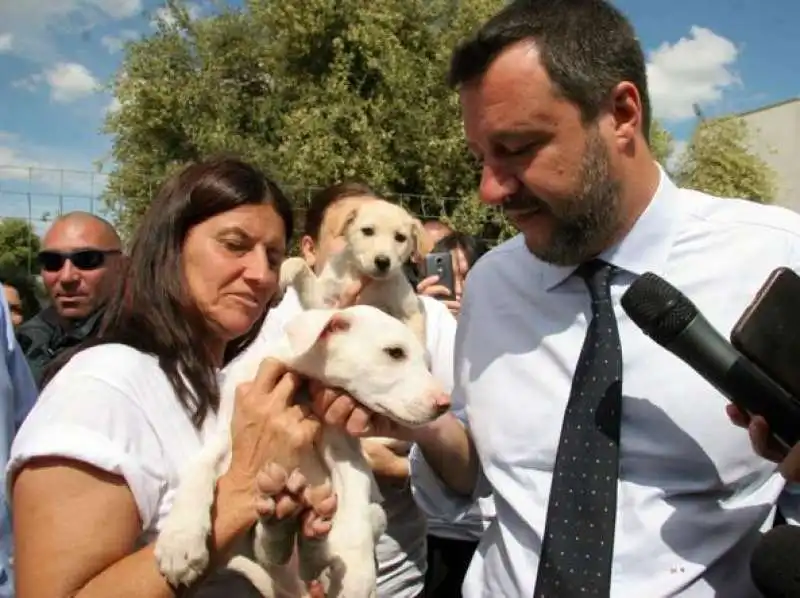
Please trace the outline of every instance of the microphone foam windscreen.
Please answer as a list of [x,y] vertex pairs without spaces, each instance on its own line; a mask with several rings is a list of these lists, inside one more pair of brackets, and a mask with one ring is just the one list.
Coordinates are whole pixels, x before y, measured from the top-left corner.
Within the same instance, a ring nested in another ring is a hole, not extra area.
[[698,314],[697,308],[686,296],[668,282],[652,272],[645,272],[634,281],[621,298],[621,304],[624,310],[638,327],[660,344],[667,344],[680,334]]

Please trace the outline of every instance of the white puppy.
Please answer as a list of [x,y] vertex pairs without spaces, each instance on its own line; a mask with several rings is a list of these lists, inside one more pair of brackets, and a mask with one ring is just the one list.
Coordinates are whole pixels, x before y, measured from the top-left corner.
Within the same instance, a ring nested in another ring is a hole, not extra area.
[[403,266],[413,255],[424,251],[425,232],[420,222],[401,207],[386,201],[376,199],[359,205],[348,214],[340,234],[346,241],[344,251],[331,256],[317,277],[303,259],[298,257],[290,258],[283,263],[280,274],[280,284],[282,293],[289,286],[294,286],[303,309],[317,309],[335,306],[343,290],[352,283],[365,277],[370,279],[360,296],[359,302],[377,307],[407,324],[423,343],[425,339],[425,321],[419,298],[404,274]]
[[[343,389],[371,410],[410,427],[432,421],[449,406],[444,391],[428,370],[423,347],[408,327],[374,307],[363,305],[339,310],[309,310],[294,317],[287,326],[284,342],[276,347],[251,346],[226,368],[221,390],[220,431],[181,480],[169,515],[164,519],[154,550],[162,574],[174,585],[190,584],[202,575],[210,561],[207,546],[216,481],[230,464],[230,425],[236,387],[253,379],[263,358],[273,356],[303,375]],[[376,576],[374,545],[385,526],[385,514],[375,499],[375,481],[356,440],[336,428],[325,426],[315,451],[301,457],[300,473],[312,484],[329,478],[339,503],[328,536],[323,540],[298,540],[300,579],[287,565],[296,541],[297,522],[259,521],[248,545],[240,546],[228,565],[246,574],[266,598],[303,595],[303,581],[321,580],[329,598],[366,598],[375,596]]]

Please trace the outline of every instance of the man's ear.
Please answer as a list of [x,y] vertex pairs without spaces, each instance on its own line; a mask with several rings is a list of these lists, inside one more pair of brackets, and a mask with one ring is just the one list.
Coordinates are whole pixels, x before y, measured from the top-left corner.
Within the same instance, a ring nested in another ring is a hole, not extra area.
[[285,331],[293,358],[298,358],[312,350],[317,343],[324,339],[329,335],[348,330],[351,324],[349,319],[341,310],[331,309],[314,309],[302,312],[291,319],[285,326]]
[[425,256],[430,253],[434,245],[429,235],[420,220],[414,218],[412,221],[412,234],[414,250],[413,258],[416,263],[421,263]]
[[316,244],[310,235],[303,235],[300,240],[300,248],[303,258],[309,266],[313,269],[316,261]]

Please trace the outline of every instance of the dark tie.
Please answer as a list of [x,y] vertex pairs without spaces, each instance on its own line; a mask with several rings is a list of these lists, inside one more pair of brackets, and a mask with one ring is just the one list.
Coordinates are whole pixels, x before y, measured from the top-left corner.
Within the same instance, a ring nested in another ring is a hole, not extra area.
[[609,596],[616,515],[622,378],[622,357],[617,325],[610,296],[610,280],[615,268],[597,259],[580,267],[576,274],[584,279],[591,294],[592,316],[573,379],[571,391],[564,418],[553,476],[534,598],[571,598],[575,596]]

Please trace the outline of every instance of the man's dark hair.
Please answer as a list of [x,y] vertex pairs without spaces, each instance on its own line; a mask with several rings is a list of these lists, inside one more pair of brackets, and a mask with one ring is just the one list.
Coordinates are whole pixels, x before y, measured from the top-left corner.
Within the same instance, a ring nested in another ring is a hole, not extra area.
[[5,266],[0,267],[0,284],[9,286],[15,289],[19,295],[20,299],[23,319],[27,320],[35,316],[41,310],[41,305],[37,296],[35,282],[32,276],[28,275],[24,270]]
[[464,253],[467,263],[468,270],[472,268],[479,258],[489,251],[489,247],[485,241],[475,236],[456,231],[439,240],[433,247],[432,252],[448,252],[460,248]]
[[647,86],[645,56],[633,28],[622,13],[605,0],[516,0],[505,7],[488,21],[471,37],[458,46],[452,56],[447,82],[454,88],[481,77],[499,54],[512,45],[527,40],[534,42],[541,58],[542,64],[558,93],[578,106],[585,123],[593,122],[607,104],[611,90],[621,82],[628,81],[636,86],[642,101],[642,128],[645,138],[649,140],[651,109]]
[[359,181],[343,181],[327,187],[315,193],[310,200],[305,216],[304,234],[317,242],[326,212],[331,206],[341,200],[353,197],[368,196],[378,197],[375,191],[366,184]]

